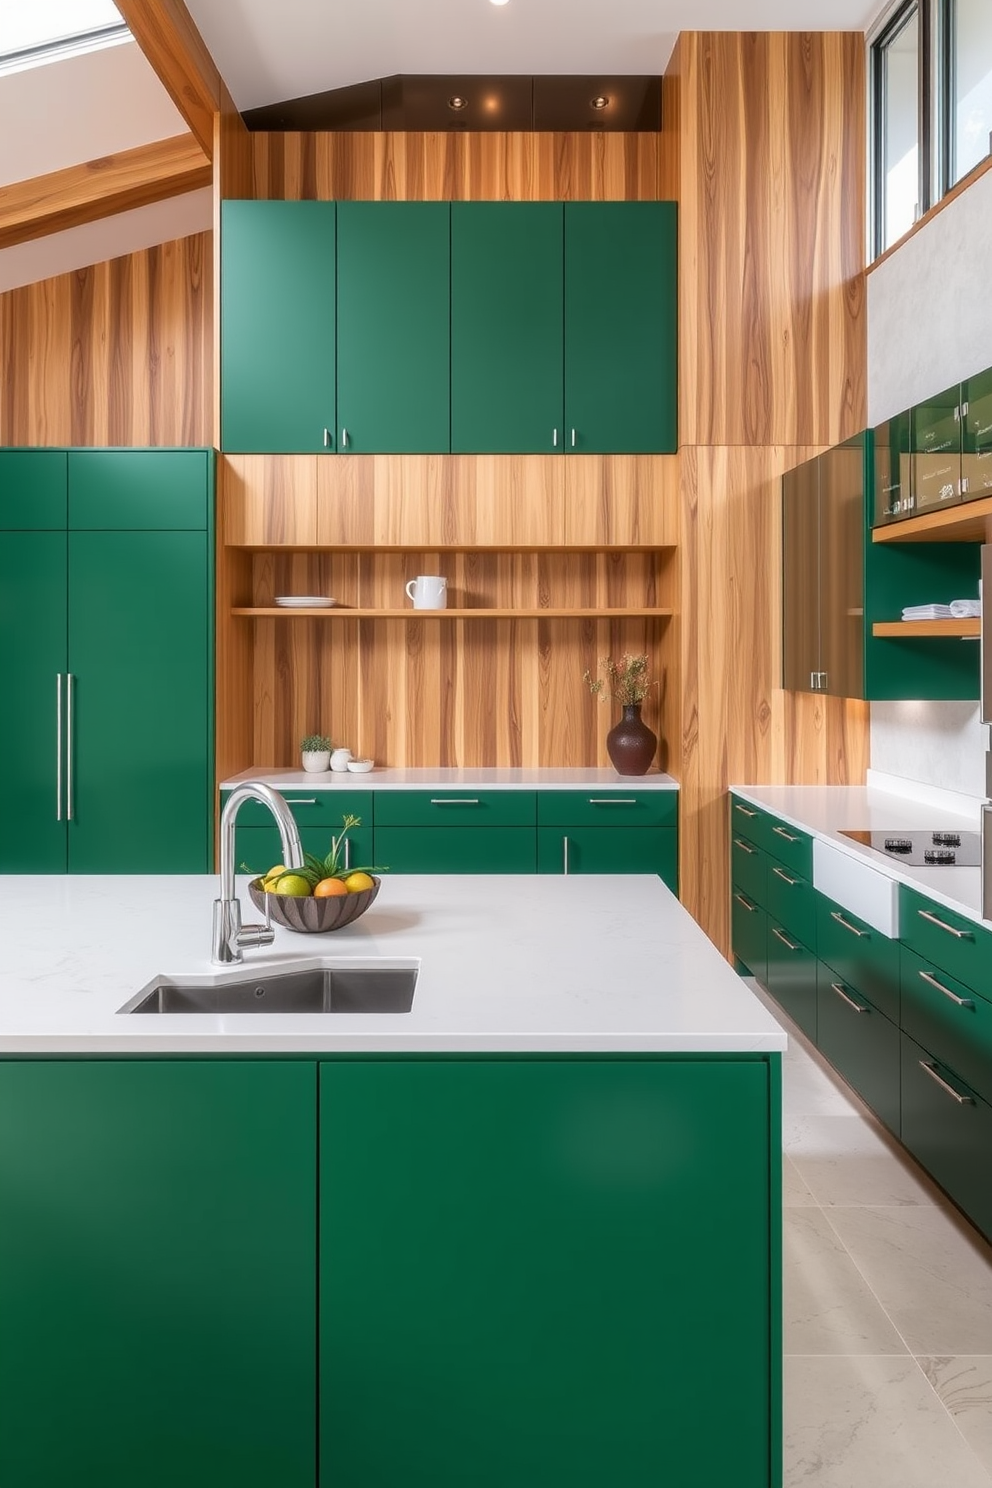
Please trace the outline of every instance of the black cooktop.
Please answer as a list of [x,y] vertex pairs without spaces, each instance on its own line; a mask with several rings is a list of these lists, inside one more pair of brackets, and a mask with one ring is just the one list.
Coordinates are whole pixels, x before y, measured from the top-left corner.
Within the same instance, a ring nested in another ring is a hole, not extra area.
[[981,862],[981,834],[977,831],[907,831],[899,830],[879,831],[845,830],[841,834],[889,857],[913,866],[979,866]]

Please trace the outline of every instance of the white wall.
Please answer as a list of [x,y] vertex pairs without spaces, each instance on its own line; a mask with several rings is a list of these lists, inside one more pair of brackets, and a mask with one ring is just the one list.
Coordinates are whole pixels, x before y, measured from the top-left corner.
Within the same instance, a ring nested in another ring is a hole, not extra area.
[[[992,364],[992,272],[989,265],[992,240],[992,170],[957,197],[868,277],[868,372],[869,424],[874,424]],[[872,703],[871,708],[871,767],[876,770],[979,797],[985,797],[986,729],[980,725],[977,703]]]

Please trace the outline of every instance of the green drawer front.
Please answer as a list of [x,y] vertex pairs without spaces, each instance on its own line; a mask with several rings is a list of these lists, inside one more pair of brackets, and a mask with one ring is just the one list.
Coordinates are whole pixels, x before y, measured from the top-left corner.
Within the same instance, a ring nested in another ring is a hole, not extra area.
[[732,946],[734,956],[763,986],[767,981],[767,915],[764,909],[739,890],[734,889],[731,900]]
[[[275,826],[238,826],[235,832],[235,864],[238,872],[247,871],[258,876],[285,859],[278,830]],[[360,828],[349,831],[347,841],[350,845],[345,863],[352,868],[364,868],[373,866],[373,829]],[[310,826],[299,829],[303,849],[323,859],[330,850],[331,832],[323,827]]]
[[761,843],[779,862],[805,878],[812,879],[812,838],[795,828],[772,817],[767,817],[763,824],[766,834]]
[[208,487],[209,457],[206,451],[195,450],[183,451],[147,450],[73,451],[68,455],[68,515],[70,529],[127,530],[202,530],[208,527]]
[[479,791],[469,788],[426,791],[379,791],[375,795],[374,818],[376,826],[527,826],[534,827],[536,823],[536,797],[534,792],[500,791]]
[[972,920],[945,907],[906,887],[900,888],[900,932],[902,942],[918,955],[949,972],[970,987],[979,989],[989,987],[992,982],[992,936]]
[[902,957],[902,1027],[915,1040],[964,1079],[985,1099],[992,1102],[992,1003],[904,947]]
[[767,989],[804,1032],[815,1042],[817,1035],[817,968],[816,957],[808,947],[791,936],[784,926],[769,918],[767,943],[768,955]]
[[673,790],[645,792],[622,790],[612,791],[595,789],[587,792],[569,791],[544,791],[537,795],[537,820],[540,825],[557,826],[602,826],[675,827],[678,819],[678,792]]
[[767,857],[763,851],[750,840],[735,832],[731,839],[731,874],[733,886],[742,890],[746,895],[764,907],[766,902]]
[[825,896],[818,894],[816,943],[819,959],[827,964],[845,984],[850,985],[895,1024],[899,1024],[899,942],[885,937],[875,928]]
[[817,974],[817,1041],[819,1049],[891,1130],[898,1135],[900,1127],[900,1044],[898,1028],[853,987],[843,981],[832,968],[820,961]]
[[816,945],[816,894],[810,881],[771,857],[766,862],[766,906],[772,919],[780,923],[792,936],[813,949]]
[[762,810],[732,795],[730,815],[731,835],[744,837],[759,847],[768,847],[770,820]]
[[538,872],[550,874],[612,874],[639,873],[657,874],[677,894],[677,832],[672,828],[630,827],[540,827],[537,834],[538,850]]
[[0,530],[65,530],[67,522],[67,453],[61,450],[22,450],[0,450]]
[[988,1181],[992,1163],[992,1109],[959,1078],[903,1033],[901,1080],[901,1140],[986,1236],[992,1239],[992,1184]]
[[[325,827],[328,832],[337,832],[342,828],[344,815],[356,815],[367,829],[371,829],[373,818],[373,796],[371,791],[359,791],[298,787],[281,792],[298,824]],[[238,811],[237,826],[273,826],[272,814],[265,805],[254,800],[246,800]],[[221,796],[222,808],[231,793],[224,791]]]
[[377,826],[375,830],[376,862],[383,870],[404,873],[451,873],[472,874],[499,873],[532,874],[536,872],[536,830],[532,827],[490,827],[482,828],[437,826],[432,828]]

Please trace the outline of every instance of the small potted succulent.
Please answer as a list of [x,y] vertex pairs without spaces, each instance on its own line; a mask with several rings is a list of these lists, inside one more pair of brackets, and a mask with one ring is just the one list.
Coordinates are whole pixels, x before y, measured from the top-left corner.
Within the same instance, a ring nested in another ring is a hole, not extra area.
[[319,734],[305,736],[301,741],[301,749],[303,769],[308,772],[324,772],[329,769],[330,755],[333,746],[330,738]]

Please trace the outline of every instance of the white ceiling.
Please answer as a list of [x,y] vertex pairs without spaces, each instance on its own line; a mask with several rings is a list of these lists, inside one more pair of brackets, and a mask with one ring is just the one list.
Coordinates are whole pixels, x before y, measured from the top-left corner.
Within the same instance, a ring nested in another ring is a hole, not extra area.
[[187,5],[236,102],[243,110],[392,74],[646,74],[663,73],[679,30],[864,30],[881,7],[882,0],[511,0],[498,8],[487,0],[351,0],[350,4],[320,0],[187,0]]

